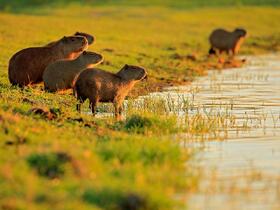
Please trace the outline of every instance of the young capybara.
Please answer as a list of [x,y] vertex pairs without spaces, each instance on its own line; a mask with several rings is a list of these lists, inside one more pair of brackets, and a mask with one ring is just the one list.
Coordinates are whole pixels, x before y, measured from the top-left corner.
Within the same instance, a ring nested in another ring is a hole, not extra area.
[[14,85],[25,86],[25,85],[38,83],[42,81],[43,72],[48,65],[58,60],[63,59],[73,59],[79,56],[88,46],[87,40],[81,36],[71,36],[67,37],[64,37],[57,42],[53,45],[48,47],[39,47],[27,48],[20,51],[13,55],[9,62],[8,73],[10,82]]
[[96,65],[100,64],[103,60],[103,59],[102,55],[92,52],[88,52],[84,51],[79,57],[73,60],[59,60],[49,65],[48,65],[43,74],[43,79],[46,91],[47,90],[53,92],[58,90],[62,90],[71,88],[74,80],[77,75],[83,70],[94,67]]
[[231,32],[227,31],[223,29],[217,29],[212,32],[209,38],[209,40],[211,47],[209,51],[209,54],[216,54],[216,50],[218,50],[220,54],[224,52],[228,53],[229,55],[231,51],[233,56],[237,54],[239,50],[241,45],[243,42],[245,38],[247,33],[245,29],[238,28]]
[[78,77],[74,86],[74,92],[79,102],[77,105],[77,110],[80,111],[81,109],[81,104],[87,99],[89,99],[93,115],[95,115],[95,107],[98,102],[111,102],[114,104],[115,112],[115,116],[118,120],[122,111],[122,104],[125,98],[136,83],[147,77],[147,73],[145,69],[141,67],[129,65],[125,65],[119,72],[115,74],[98,69],[87,69],[82,72]]
[[[88,45],[91,45],[95,40],[94,36],[91,35],[83,32],[77,32],[72,36],[82,36],[86,38],[88,42]],[[59,41],[60,40],[51,42],[45,46],[51,46],[55,44],[55,43]]]

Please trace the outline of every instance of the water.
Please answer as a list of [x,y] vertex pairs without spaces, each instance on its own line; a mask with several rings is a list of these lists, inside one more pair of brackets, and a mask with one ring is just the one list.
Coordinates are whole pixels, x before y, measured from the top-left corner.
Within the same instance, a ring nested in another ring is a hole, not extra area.
[[[204,149],[196,155],[196,160],[192,164],[200,169],[202,173],[201,182],[198,190],[190,195],[187,202],[190,210],[261,210],[273,210],[280,209],[280,56],[275,55],[255,58],[249,58],[249,65],[243,68],[226,70],[221,72],[215,71],[211,71],[208,76],[201,77],[190,86],[179,88],[181,94],[189,96],[193,95],[193,104],[200,109],[209,109],[220,112],[224,109],[229,111],[237,120],[237,126],[229,127],[226,137],[222,140],[203,141],[202,143],[191,143],[185,146],[200,146]],[[178,92],[179,90],[169,89],[170,93]],[[244,125],[247,129],[241,129]],[[189,93],[193,91],[194,89],[196,93]]]

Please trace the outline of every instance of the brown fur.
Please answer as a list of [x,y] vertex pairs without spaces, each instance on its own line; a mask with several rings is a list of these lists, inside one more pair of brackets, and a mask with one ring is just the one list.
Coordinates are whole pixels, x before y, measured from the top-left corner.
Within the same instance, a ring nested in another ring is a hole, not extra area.
[[87,41],[84,37],[78,36],[71,36],[69,37],[64,37],[54,45],[49,47],[39,47],[27,48],[20,51],[13,55],[9,62],[9,66],[8,70],[9,78],[10,82],[14,85],[24,86],[30,84],[38,83],[42,81],[42,76],[45,69],[48,65],[58,60],[63,59],[73,59],[80,55],[88,46]]
[[209,38],[210,46],[211,44],[211,49],[209,50],[209,54],[216,54],[216,50],[220,51],[218,52],[220,53],[225,52],[228,54],[232,53],[232,55],[236,55],[238,52],[242,43],[243,43],[244,39],[246,36],[247,32],[243,29],[236,29],[232,32],[227,31],[223,29],[215,29],[211,34]]
[[73,60],[60,60],[53,63],[47,66],[46,70],[44,71],[43,78],[45,89],[49,91],[55,91],[60,90],[67,89],[71,88],[75,77],[83,70],[89,68],[91,68],[101,63],[103,59],[103,57],[99,54],[91,52],[88,52],[84,51],[79,57]]
[[[82,36],[86,38],[88,42],[88,45],[91,45],[95,40],[94,36],[91,35],[86,33],[81,32],[77,32],[72,36]],[[50,47],[51,46],[58,42],[59,40],[55,41],[54,41],[47,44],[46,46]]]
[[92,110],[93,116],[95,113],[95,107],[98,102],[110,102],[114,103],[115,111],[115,115],[118,119],[122,110],[122,104],[125,98],[129,92],[134,86],[138,82],[143,79],[147,76],[145,69],[135,66],[125,65],[119,72],[115,74],[111,73],[98,69],[87,69],[80,74],[77,79],[76,83],[74,87],[74,93],[81,104],[77,104],[77,110],[80,111],[81,105],[86,99],[89,99]]

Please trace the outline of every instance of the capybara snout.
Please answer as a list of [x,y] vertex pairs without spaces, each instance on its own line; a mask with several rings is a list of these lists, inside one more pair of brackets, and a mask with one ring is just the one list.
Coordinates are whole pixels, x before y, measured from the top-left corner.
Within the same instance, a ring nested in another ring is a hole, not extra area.
[[237,28],[234,30],[234,34],[235,32],[237,34],[239,38],[246,37],[247,35],[247,31],[245,29],[241,28]]
[[62,39],[65,44],[71,44],[73,47],[73,51],[76,52],[82,52],[88,48],[88,43],[87,39],[83,36],[69,36],[71,37],[66,38],[68,37],[63,37],[63,39]]
[[139,81],[143,79],[147,76],[147,74],[146,70],[142,67],[137,66],[129,65],[126,64],[117,74],[119,76],[124,79],[129,80],[139,80]]
[[100,54],[93,52],[84,51],[83,53],[83,57],[84,56],[86,60],[93,61],[91,62],[96,63],[101,64],[99,63],[103,62],[103,56]]

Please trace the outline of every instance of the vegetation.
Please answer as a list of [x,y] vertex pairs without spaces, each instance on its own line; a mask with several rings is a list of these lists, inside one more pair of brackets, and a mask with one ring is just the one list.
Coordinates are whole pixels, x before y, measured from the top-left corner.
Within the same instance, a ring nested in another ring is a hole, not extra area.
[[[114,7],[112,1],[103,2],[101,7],[72,5],[62,8],[53,9],[46,7],[34,10],[28,9],[28,14],[0,13],[0,146],[0,209],[7,209],[106,209],[132,209],[159,210],[182,209],[187,191],[196,187],[197,177],[196,171],[185,164],[192,156],[193,150],[180,147],[175,134],[185,132],[195,135],[217,131],[222,126],[226,126],[224,119],[216,119],[200,116],[183,116],[185,124],[181,125],[170,110],[160,100],[149,101],[142,107],[131,107],[128,100],[127,119],[117,123],[110,117],[93,118],[86,114],[79,115],[75,110],[75,99],[70,91],[53,94],[44,92],[42,85],[22,89],[10,86],[7,76],[8,59],[17,51],[28,46],[40,46],[68,34],[72,34],[78,30],[94,34],[97,40],[90,50],[102,53],[106,59],[101,68],[116,72],[124,63],[141,65],[147,68],[149,75],[149,82],[136,87],[135,96],[168,85],[183,84],[191,81],[194,76],[204,74],[206,69],[219,66],[216,58],[208,59],[206,55],[208,50],[207,36],[213,28],[222,26],[231,29],[237,26],[242,26],[249,30],[250,35],[240,53],[251,54],[273,52],[279,50],[280,30],[279,24],[280,14],[278,8],[260,7],[198,8],[186,11],[167,7],[127,7]],[[1,8],[8,9],[20,1],[0,1]],[[185,109],[192,105],[185,101]],[[99,112],[107,108],[99,106]],[[181,1],[166,1],[167,6],[171,2]],[[149,4],[143,0],[138,3]],[[155,6],[161,1],[155,1]],[[40,5],[42,1],[35,1]],[[29,5],[34,5],[32,0]]]

